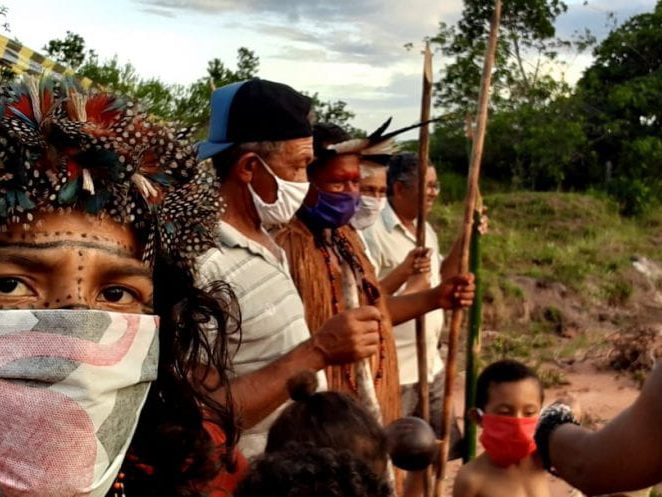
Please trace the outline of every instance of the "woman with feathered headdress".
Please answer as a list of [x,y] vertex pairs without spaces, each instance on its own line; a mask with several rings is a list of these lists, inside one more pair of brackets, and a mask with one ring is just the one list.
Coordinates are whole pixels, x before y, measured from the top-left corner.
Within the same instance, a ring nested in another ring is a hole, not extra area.
[[[226,334],[239,329],[232,292],[222,282],[205,291],[193,288],[191,259],[213,244],[215,220],[219,204],[211,170],[197,167],[192,143],[171,126],[151,121],[135,104],[111,93],[84,90],[72,82],[28,78],[0,87],[0,433],[0,495],[51,497],[122,495],[188,496],[213,495],[228,485],[228,473],[237,462],[232,449],[237,436],[230,398],[222,404],[213,400],[198,381],[213,375],[220,387],[227,384]],[[204,332],[212,325],[217,331],[212,339]]]

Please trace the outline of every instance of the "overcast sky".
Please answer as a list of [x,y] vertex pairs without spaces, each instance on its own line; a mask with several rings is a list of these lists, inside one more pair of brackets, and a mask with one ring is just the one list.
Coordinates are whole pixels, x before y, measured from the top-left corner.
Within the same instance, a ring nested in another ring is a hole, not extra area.
[[[421,41],[425,36],[434,34],[440,20],[452,25],[458,20],[462,7],[461,0],[82,0],[0,0],[9,9],[7,16],[13,38],[38,51],[51,39],[64,37],[67,30],[78,33],[103,59],[118,55],[120,62],[131,62],[142,77],[156,76],[166,82],[187,84],[204,75],[208,60],[217,57],[233,68],[237,49],[242,46],[250,48],[260,57],[260,77],[287,83],[298,89],[318,93],[325,99],[343,99],[357,115],[354,125],[370,130],[392,114],[395,126],[409,124],[417,119],[420,99]],[[607,33],[607,12],[614,11],[620,23],[635,14],[652,10],[657,0],[588,0],[566,0],[571,8],[557,21],[558,34],[565,37],[588,26],[600,39]],[[566,78],[573,83],[590,61],[590,55],[567,59]],[[403,45],[414,42],[416,49],[407,52]],[[435,58],[435,72],[444,63]]]

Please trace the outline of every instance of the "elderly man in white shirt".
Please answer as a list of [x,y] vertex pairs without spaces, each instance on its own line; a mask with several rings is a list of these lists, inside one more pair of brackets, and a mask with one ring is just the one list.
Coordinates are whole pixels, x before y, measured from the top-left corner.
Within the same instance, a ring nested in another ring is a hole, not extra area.
[[[387,192],[388,202],[373,225],[362,231],[374,262],[382,287],[390,287],[397,294],[413,292],[438,284],[442,281],[457,274],[459,255],[459,243],[455,243],[446,260],[441,256],[436,233],[426,222],[426,254],[418,253],[420,259],[425,260],[424,255],[429,257],[427,264],[421,263],[416,267],[415,274],[408,277],[394,274],[402,271],[402,263],[413,254],[416,247],[416,224],[418,200],[418,156],[412,153],[403,153],[393,157],[388,166],[387,179]],[[403,415],[420,415],[420,405],[418,393],[418,367],[416,351],[415,320],[394,327],[399,366]],[[443,311],[439,309],[425,314],[426,329],[428,378],[430,390],[431,423],[436,432],[440,435],[443,391],[443,366],[438,347],[444,320]],[[439,192],[439,187],[435,168],[431,166],[427,169],[426,186],[426,206],[429,212]],[[451,457],[459,457],[459,442],[461,437],[458,426],[453,424]],[[393,283],[401,286],[393,288]]]
[[[374,354],[379,350],[379,331],[380,311],[373,306],[363,306],[336,315],[324,323],[312,338],[304,318],[304,307],[291,277],[285,255],[266,230],[270,225],[287,223],[301,205],[308,189],[306,168],[313,158],[312,131],[308,118],[311,106],[311,100],[285,85],[258,79],[251,79],[219,88],[212,94],[209,139],[199,145],[199,160],[211,159],[221,181],[220,192],[226,203],[225,211],[219,212],[220,236],[217,246],[198,259],[198,284],[203,287],[219,280],[229,283],[238,298],[242,321],[242,337],[234,337],[232,395],[243,433],[238,446],[247,457],[263,452],[269,427],[288,398],[286,382],[295,374],[303,370],[318,371],[320,384],[326,385],[323,369],[330,365],[351,363]],[[217,390],[218,402],[225,401],[225,392]]]

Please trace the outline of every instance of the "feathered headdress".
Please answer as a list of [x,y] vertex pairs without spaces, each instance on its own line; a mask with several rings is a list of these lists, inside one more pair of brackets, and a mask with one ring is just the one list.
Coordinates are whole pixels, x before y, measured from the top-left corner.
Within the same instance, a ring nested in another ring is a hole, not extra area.
[[394,140],[396,136],[405,132],[425,125],[439,119],[433,119],[398,129],[384,134],[393,119],[389,118],[366,138],[352,138],[338,126],[330,124],[315,125],[327,128],[319,133],[320,137],[326,135],[329,139],[320,138],[315,145],[315,156],[319,159],[327,158],[334,155],[347,154],[358,154],[366,160],[385,164],[390,156],[399,150]]
[[0,231],[11,224],[23,224],[26,230],[35,221],[35,213],[74,210],[101,216],[108,216],[118,223],[133,227],[145,244],[143,259],[152,260],[154,239],[158,231],[157,214],[167,194],[182,188],[194,177],[197,166],[194,148],[188,137],[190,130],[178,131],[171,126],[153,121],[134,103],[117,95],[95,90],[85,90],[72,80],[56,81],[49,78],[27,77],[20,81],[0,87]]

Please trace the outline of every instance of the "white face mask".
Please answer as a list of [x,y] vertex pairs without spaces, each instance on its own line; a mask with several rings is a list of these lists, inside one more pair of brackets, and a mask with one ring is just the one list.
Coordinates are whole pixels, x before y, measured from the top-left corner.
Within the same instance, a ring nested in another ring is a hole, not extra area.
[[360,230],[365,229],[373,225],[376,221],[379,215],[386,205],[387,200],[386,197],[377,198],[372,196],[365,195],[361,195],[358,210],[350,222],[355,229]]
[[260,218],[262,225],[267,228],[288,223],[294,216],[303,203],[309,188],[309,182],[296,182],[283,180],[273,172],[263,159],[258,156],[258,158],[266,170],[275,180],[277,184],[277,195],[276,200],[273,204],[268,204],[255,192],[250,183],[248,187],[253,199],[254,204]]
[[0,455],[0,495],[31,497],[103,497],[114,482],[133,436],[151,382],[156,379],[158,364],[158,325],[156,316],[88,310],[0,310]]

